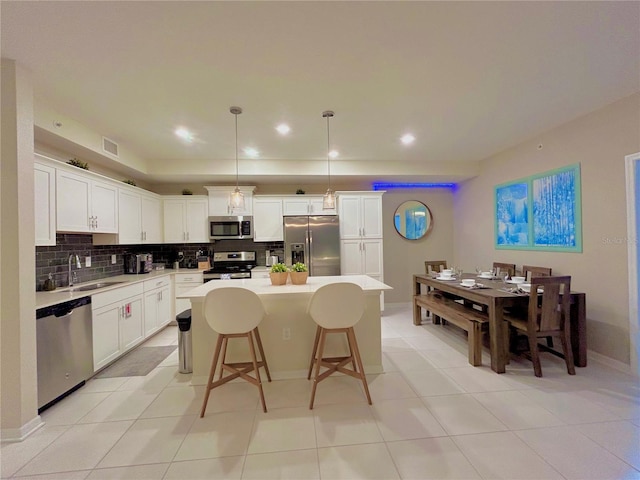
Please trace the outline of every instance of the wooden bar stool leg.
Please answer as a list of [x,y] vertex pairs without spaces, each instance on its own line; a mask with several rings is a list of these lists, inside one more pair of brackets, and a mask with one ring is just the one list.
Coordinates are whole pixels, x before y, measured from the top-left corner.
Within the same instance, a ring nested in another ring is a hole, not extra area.
[[263,408],[263,412],[266,413],[267,411],[266,403],[264,395],[257,361],[252,332],[251,331],[247,333],[247,337],[249,342],[249,347],[253,365],[255,372],[256,376],[257,386],[259,390],[260,397]]
[[200,418],[204,416],[206,409],[208,401],[215,372],[215,369],[217,365],[224,336],[219,334],[216,344],[215,351],[213,357],[212,362],[205,393],[203,404],[201,409]]
[[257,326],[253,332],[254,332],[259,352],[261,357],[260,362],[264,366],[268,381],[271,382],[271,378],[270,373],[266,359],[258,328]]
[[309,408],[313,410],[313,407],[320,370],[326,337],[326,329],[319,327],[320,333],[319,343],[316,354],[315,365],[315,373],[313,381],[312,390]]
[[[225,363],[227,347],[228,343],[228,338],[224,335],[223,340],[221,354],[221,361],[223,365]],[[218,379],[222,379],[224,371],[224,368],[221,367]]]
[[347,334],[348,340],[351,345],[352,343],[352,349],[358,365],[359,374],[363,384],[364,389],[367,399],[369,405],[372,405],[372,402],[362,362],[355,334],[353,327],[349,327]]
[[319,341],[320,337],[321,327],[317,326],[311,357],[310,362],[308,374],[308,380],[311,378],[314,362],[316,355]]

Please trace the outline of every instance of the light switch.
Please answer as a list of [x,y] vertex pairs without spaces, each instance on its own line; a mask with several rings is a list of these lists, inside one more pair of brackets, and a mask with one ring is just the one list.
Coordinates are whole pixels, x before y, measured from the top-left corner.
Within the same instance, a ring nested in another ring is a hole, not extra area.
[[116,264],[116,255],[114,254],[112,255],[111,256],[111,264]]
[[91,258],[92,257],[89,256],[85,257],[85,265],[86,267],[90,267],[91,265]]

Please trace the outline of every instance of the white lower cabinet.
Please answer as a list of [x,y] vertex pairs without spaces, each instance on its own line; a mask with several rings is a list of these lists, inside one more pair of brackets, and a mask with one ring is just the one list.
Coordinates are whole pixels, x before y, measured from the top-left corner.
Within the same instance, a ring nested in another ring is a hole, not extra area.
[[[198,272],[174,273],[175,285],[175,295],[176,297],[193,289],[203,284],[203,272]],[[183,299],[175,298],[175,316],[186,310],[191,308],[191,301],[188,299]]]
[[143,283],[131,285],[91,296],[92,297],[93,356],[94,372],[105,366],[138,344],[144,339],[143,322]]
[[146,338],[171,322],[172,318],[172,295],[170,277],[164,277],[158,279],[148,280],[144,282],[144,335]]

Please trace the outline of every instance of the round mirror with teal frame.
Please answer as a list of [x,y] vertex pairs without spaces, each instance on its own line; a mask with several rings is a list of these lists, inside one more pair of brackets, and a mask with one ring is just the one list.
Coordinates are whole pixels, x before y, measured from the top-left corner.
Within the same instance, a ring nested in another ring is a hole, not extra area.
[[406,239],[411,240],[417,240],[423,238],[428,234],[432,227],[433,222],[432,215],[428,207],[420,201],[410,200],[402,203],[396,210],[394,216],[394,225],[397,232]]

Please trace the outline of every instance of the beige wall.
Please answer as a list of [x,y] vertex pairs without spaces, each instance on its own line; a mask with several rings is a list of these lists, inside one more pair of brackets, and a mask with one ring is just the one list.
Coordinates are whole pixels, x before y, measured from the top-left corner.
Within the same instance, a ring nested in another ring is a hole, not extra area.
[[2,440],[22,438],[41,424],[37,412],[35,292],[33,288],[35,276],[33,141],[33,94],[29,72],[18,66],[12,61],[3,59],[1,71],[1,102],[2,106],[1,139],[0,213],[1,220],[0,255],[2,267],[0,295],[0,380],[0,424]]
[[[573,290],[587,292],[588,342],[589,349],[629,365],[629,323],[628,310],[626,201],[624,156],[640,150],[640,94],[636,94],[548,132],[482,162],[480,175],[462,184],[455,196],[454,205],[455,230],[454,235],[455,261],[467,269],[471,269],[478,264],[488,265],[493,261],[514,262],[519,267],[526,264],[552,267],[554,273],[571,275]],[[574,253],[498,250],[494,248],[493,198],[494,185],[575,163],[580,163],[582,186],[583,253]]]
[[[438,260],[444,259],[451,263],[454,259],[453,241],[454,223],[452,190],[448,188],[435,188],[415,190],[389,190],[382,196],[383,208],[384,246],[384,282],[395,290],[385,292],[385,302],[410,302],[412,294],[412,273],[424,273],[424,261],[429,259]],[[397,233],[394,227],[394,214],[397,207],[406,200],[418,200],[428,206],[433,216],[433,227],[425,238],[418,240],[406,240]]]

